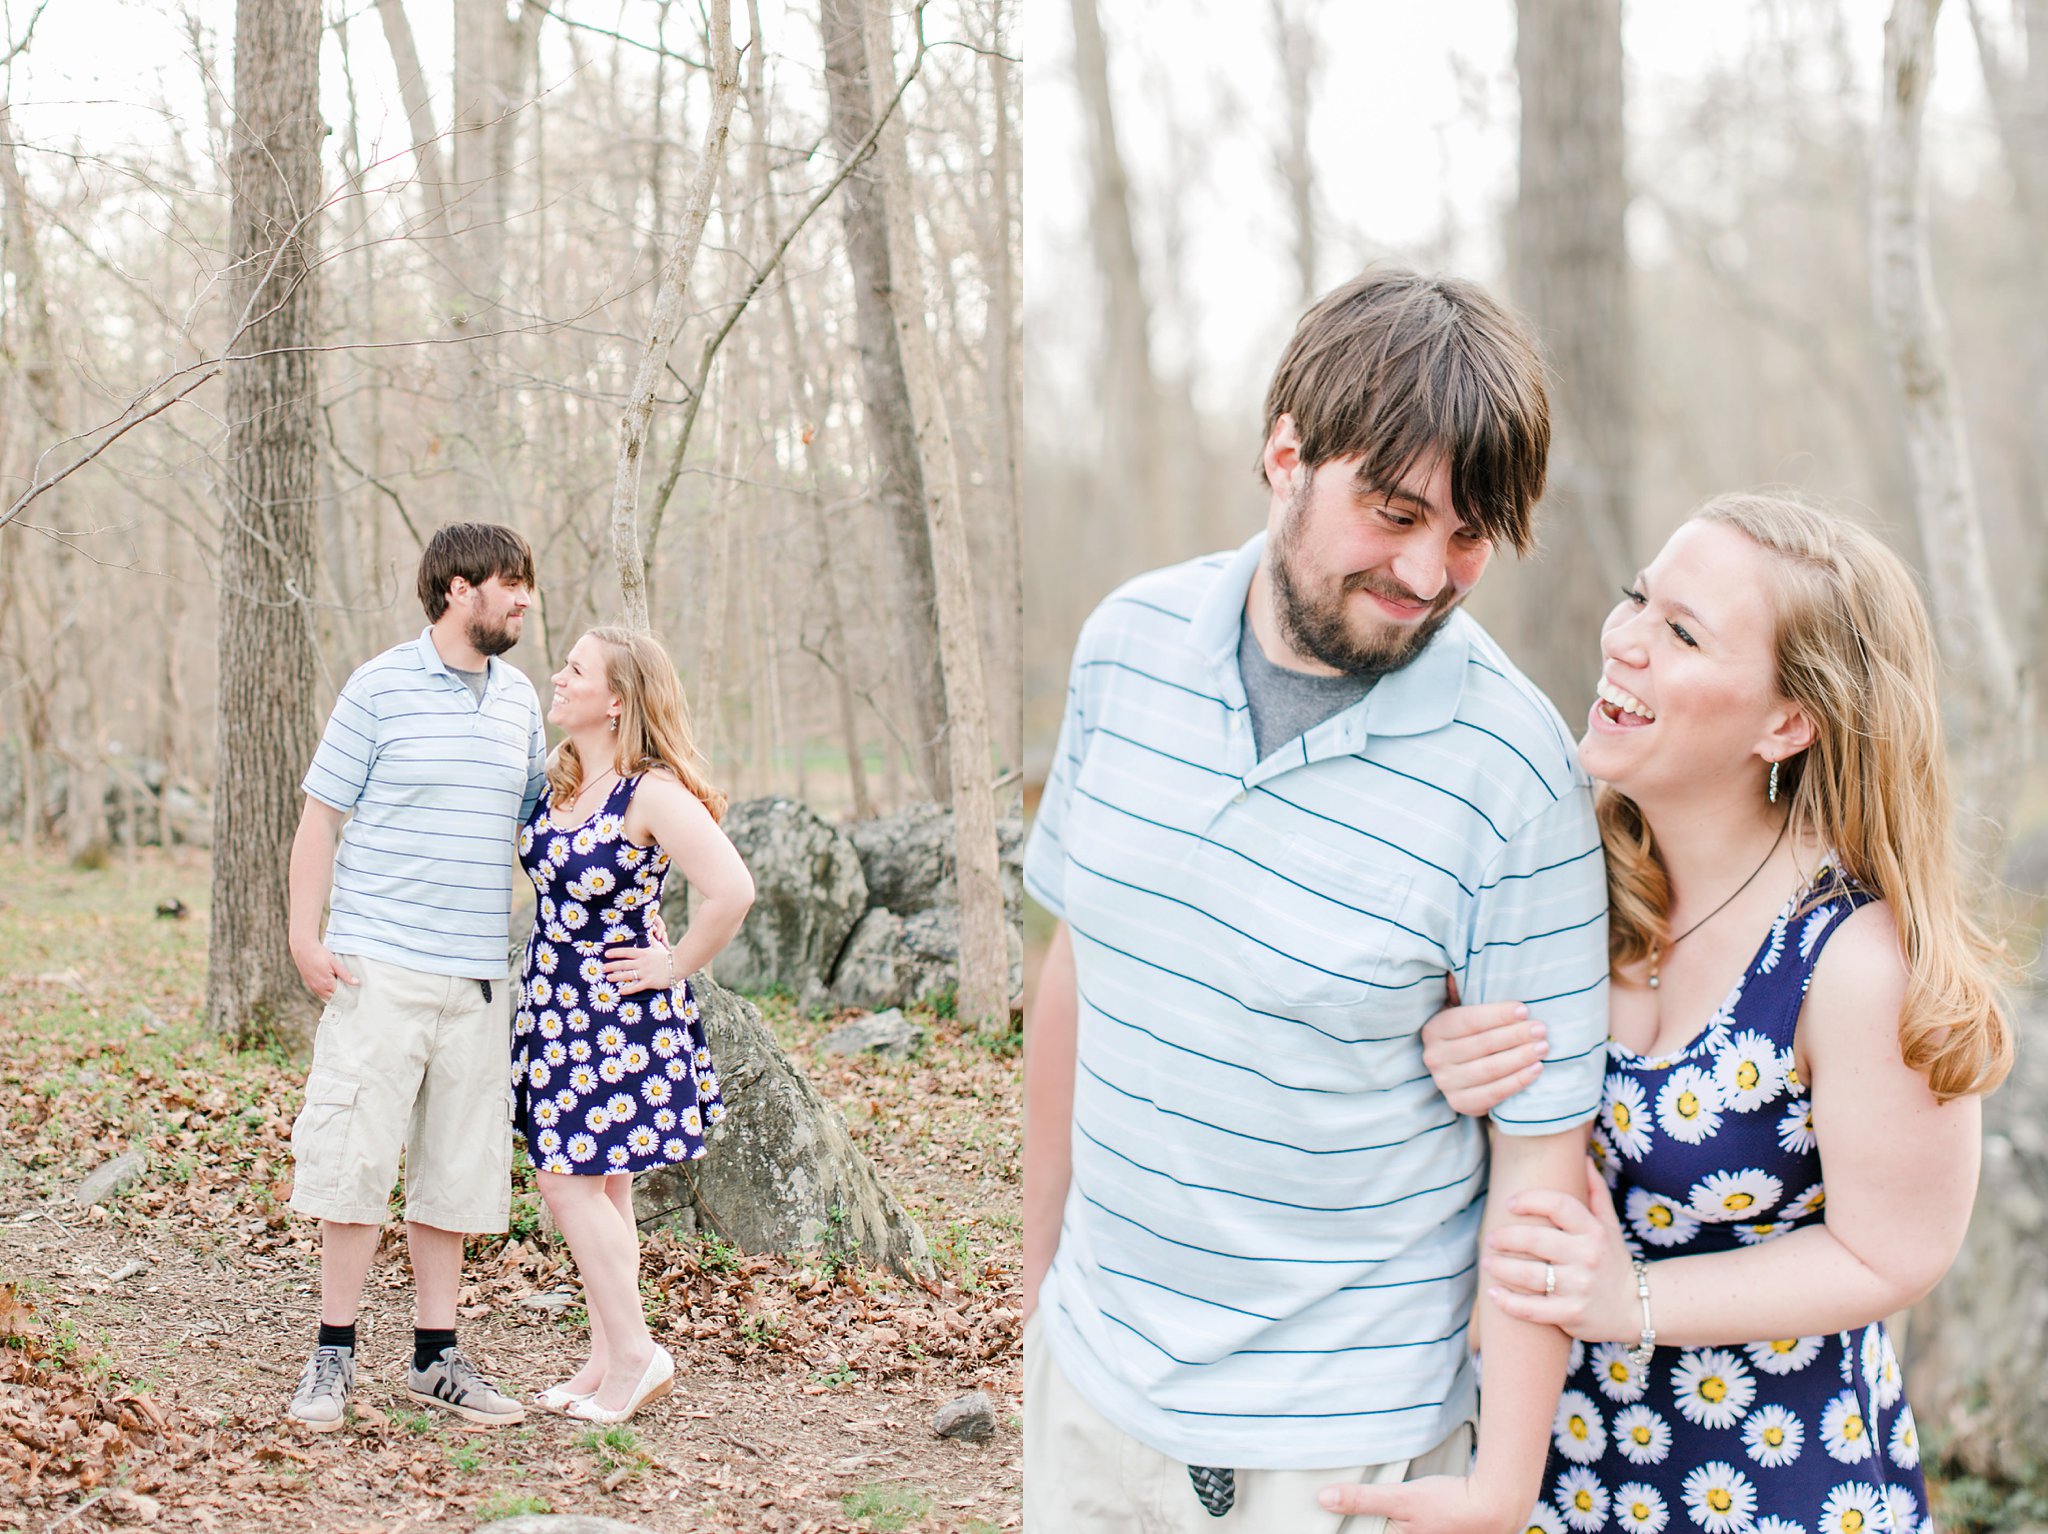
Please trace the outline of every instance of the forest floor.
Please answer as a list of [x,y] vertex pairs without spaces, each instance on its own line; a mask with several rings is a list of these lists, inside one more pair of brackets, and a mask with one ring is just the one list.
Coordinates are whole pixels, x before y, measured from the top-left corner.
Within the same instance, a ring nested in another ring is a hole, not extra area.
[[[274,1051],[237,1052],[201,1030],[209,867],[204,853],[146,854],[91,872],[9,848],[0,855],[0,1531],[156,1526],[388,1534],[475,1528],[517,1512],[593,1513],[655,1530],[988,1534],[1018,1526],[1021,1473],[1019,1317],[1021,1092],[1015,1047],[926,1014],[927,1044],[908,1062],[821,1058],[814,1045],[836,1020],[765,1005],[778,1041],[831,1100],[925,1230],[941,1270],[931,1287],[814,1257],[740,1254],[711,1239],[647,1233],[642,1284],[651,1325],[678,1358],[677,1390],[626,1426],[600,1431],[534,1410],[514,1429],[466,1430],[457,1418],[411,1405],[403,1385],[412,1292],[399,1221],[391,1222],[364,1302],[351,1426],[314,1436],[282,1420],[315,1323],[316,1228],[284,1209],[302,1068]],[[521,1165],[510,1236],[470,1239],[461,1309],[463,1345],[498,1384],[522,1397],[573,1368],[586,1337],[566,1251],[541,1228],[531,1172]],[[996,1436],[980,1445],[936,1437],[930,1422],[938,1406],[977,1388],[996,1402]],[[89,1208],[70,1196],[94,1168],[133,1150],[148,1168],[125,1192]],[[191,914],[161,920],[156,904],[174,898]]]

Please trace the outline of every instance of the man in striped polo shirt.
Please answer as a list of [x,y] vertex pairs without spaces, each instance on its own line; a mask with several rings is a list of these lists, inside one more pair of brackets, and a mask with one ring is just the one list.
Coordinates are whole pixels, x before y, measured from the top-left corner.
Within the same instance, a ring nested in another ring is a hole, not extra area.
[[318,1341],[287,1414],[319,1432],[340,1427],[354,1372],[355,1316],[404,1149],[407,1240],[417,1288],[410,1396],[488,1426],[521,1421],[524,1409],[483,1379],[454,1341],[464,1233],[506,1230],[511,1172],[509,924],[515,835],[543,785],[544,721],[532,683],[502,656],[518,642],[536,578],[531,547],[510,527],[459,523],[438,531],[421,557],[418,585],[429,628],[359,667],[342,690],[302,786],[307,799],[290,862],[290,949],[308,986],[324,1003],[303,1108],[292,1129],[295,1178],[290,1207],[322,1222],[321,1313]]
[[[1025,859],[1028,889],[1061,920],[1043,967],[1026,1043],[1026,1529],[1042,1534],[1205,1528],[1356,1534],[1392,1512],[1417,1531],[1518,1531],[1535,1499],[1569,1342],[1474,1301],[1482,1217],[1518,1190],[1547,1186],[1583,1199],[1585,1130],[1598,1105],[1606,1029],[1605,881],[1588,788],[1558,714],[1459,605],[1501,541],[1526,551],[1549,440],[1540,362],[1521,327],[1477,287],[1382,270],[1332,291],[1302,319],[1271,384],[1260,473],[1270,495],[1266,531],[1239,549],[1140,577],[1105,599],[1078,638],[1060,739]],[[1454,984],[1466,1000],[1526,1000],[1548,1026],[1548,1066],[1484,1126],[1447,1106],[1422,1061],[1420,1031]],[[1470,1354],[1474,1324],[1483,1331],[1487,1396],[1479,1406]]]

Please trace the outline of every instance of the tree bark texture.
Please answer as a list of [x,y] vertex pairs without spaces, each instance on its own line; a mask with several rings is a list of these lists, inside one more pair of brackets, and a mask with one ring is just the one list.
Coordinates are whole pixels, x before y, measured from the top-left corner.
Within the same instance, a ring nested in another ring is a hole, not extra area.
[[[889,533],[890,601],[895,613],[898,674],[910,715],[913,768],[930,796],[942,799],[949,793],[946,702],[940,665],[936,586],[917,439],[894,314],[894,285],[888,229],[888,195],[872,160],[849,175],[841,192],[847,256],[853,273],[864,424],[871,458],[875,500]],[[862,20],[863,0],[821,0],[821,23],[833,141],[843,156],[853,154],[871,135],[876,114]]]
[[1634,569],[1630,517],[1635,428],[1628,262],[1624,234],[1626,202],[1620,0],[1519,0],[1516,62],[1521,94],[1520,179],[1511,235],[1511,287],[1516,300],[1532,321],[1551,372],[1552,448],[1540,532],[1545,552],[1518,580],[1518,662],[1570,719],[1590,703],[1598,656],[1592,639]]
[[406,111],[418,176],[424,187],[429,219],[428,234],[438,234],[446,230],[448,189],[440,141],[434,122],[427,84],[403,0],[376,0],[379,17],[396,73],[402,103]]
[[1300,303],[1306,308],[1318,296],[1319,232],[1314,196],[1313,163],[1309,141],[1309,126],[1319,60],[1317,0],[1269,0],[1283,88],[1284,136],[1276,148],[1275,161],[1284,187],[1293,224],[1293,249]]
[[[98,617],[98,603],[80,588],[80,555],[61,544],[50,551],[57,624],[51,637],[49,682],[55,747],[66,768],[63,826],[67,856],[78,861],[108,842],[107,779],[99,690],[89,671],[89,637]],[[0,99],[0,202],[4,202],[6,270],[13,280],[16,307],[25,322],[15,357],[32,410],[51,441],[64,437],[66,413],[55,331],[37,244],[37,229],[15,153],[15,134],[8,104]],[[61,527],[66,497],[61,486],[49,498],[42,514]]]
[[286,946],[286,862],[302,805],[297,785],[316,744],[315,673],[311,607],[316,479],[316,225],[324,128],[318,112],[318,55],[322,25],[319,0],[238,0],[236,20],[233,141],[230,159],[233,293],[243,324],[227,365],[227,451],[221,474],[223,522],[218,667],[217,779],[214,800],[212,907],[206,1013],[212,1028],[241,1042],[274,1035],[304,1043],[315,1013]]
[[729,0],[714,0],[710,8],[709,52],[713,73],[711,107],[681,230],[663,259],[654,311],[626,408],[622,414],[610,518],[611,541],[628,625],[648,629],[647,585],[638,531],[639,484],[648,428],[656,392],[672,346],[684,320],[684,296],[723,168],[732,111],[739,92],[739,57],[732,43]]
[[1104,290],[1106,430],[1101,450],[1104,477],[1127,485],[1138,501],[1137,517],[1147,532],[1145,546],[1153,550],[1181,550],[1184,544],[1175,500],[1160,389],[1149,343],[1150,305],[1134,233],[1130,186],[1117,138],[1105,39],[1096,0],[1071,0],[1077,81],[1083,103],[1092,181],[1090,227]]
[[[1922,157],[1922,120],[1935,66],[1934,36],[1939,0],[1897,0],[1887,22],[1880,116],[1873,166],[1871,221],[1873,300],[1901,412],[1911,484],[1937,638],[1946,669],[1942,705],[1961,799],[1963,844],[1978,869],[1994,867],[2004,818],[2014,803],[2024,764],[2025,689],[1994,598],[1944,321],[1933,292]],[[2048,1082],[2025,1038],[2040,1036],[2041,1000],[2025,997],[2013,1020],[2023,1040],[2017,1070],[1986,1108],[1985,1151],[1973,1219],[1955,1266],[1936,1294],[1913,1311],[1905,1345],[1917,1406],[1952,1464],[2005,1479],[2048,1453],[2048,1310],[2038,1276],[2048,1237],[2040,1193],[2048,1181],[2048,1149],[2040,1129]]]
[[1945,668],[1943,708],[1958,784],[1964,845],[1979,867],[1988,866],[2019,785],[2025,749],[2022,681],[1992,586],[1945,322],[1933,290],[1922,152],[1922,123],[1935,65],[1934,30],[1940,0],[1897,0],[1886,26],[1881,111],[1874,151],[1870,232],[1874,310],[1900,408],[1912,494],[1937,638]]
[[[884,185],[895,326],[911,403],[936,588],[961,918],[958,1016],[974,1023],[1007,1027],[1011,1011],[987,714],[987,696],[962,511],[964,503],[948,418],[922,294],[921,257],[915,240],[903,121],[891,119],[880,138],[875,162]],[[868,0],[866,47],[871,78],[878,82],[894,79],[885,0]]]
[[991,9],[989,62],[993,115],[990,173],[993,183],[992,257],[987,328],[987,386],[996,419],[995,458],[1001,481],[992,547],[998,579],[991,594],[997,620],[992,633],[998,657],[1010,657],[993,692],[996,701],[995,744],[1004,768],[1018,767],[1023,759],[1021,677],[1023,626],[1021,529],[1022,515],[1022,423],[1018,282],[1012,243],[1018,232],[1017,127],[1011,116],[1011,64],[1005,50],[1015,29],[999,0]]

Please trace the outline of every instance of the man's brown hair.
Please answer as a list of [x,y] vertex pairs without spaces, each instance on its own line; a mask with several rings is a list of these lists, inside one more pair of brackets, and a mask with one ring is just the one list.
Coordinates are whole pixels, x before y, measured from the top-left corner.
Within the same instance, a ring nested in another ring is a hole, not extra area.
[[534,556],[528,541],[514,529],[498,524],[468,522],[446,525],[433,535],[421,557],[418,572],[418,594],[430,622],[438,622],[447,609],[450,584],[457,576],[478,587],[494,576],[532,588],[536,583]]
[[1528,331],[1510,312],[1471,282],[1378,268],[1327,293],[1301,319],[1273,375],[1266,399],[1266,439],[1284,414],[1293,418],[1301,461],[1310,471],[1326,461],[1361,456],[1361,476],[1372,484],[1392,488],[1415,462],[1440,448],[1447,456],[1452,500],[1457,513],[1489,537],[1527,554],[1533,544],[1532,510],[1543,489],[1550,432],[1542,363]]

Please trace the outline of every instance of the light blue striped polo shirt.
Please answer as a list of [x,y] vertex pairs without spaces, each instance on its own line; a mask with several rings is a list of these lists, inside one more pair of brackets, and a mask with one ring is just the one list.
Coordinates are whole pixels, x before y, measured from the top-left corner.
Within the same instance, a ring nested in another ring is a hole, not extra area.
[[1140,577],[1105,599],[1079,637],[1061,735],[1025,859],[1027,887],[1072,930],[1080,1005],[1070,1184],[1056,1257],[1040,1295],[1043,1334],[1064,1374],[1106,1417],[1134,1437],[1192,1465],[1305,1469],[1399,1460],[1436,1446],[1476,1407],[1467,1339],[1488,1158],[1484,1125],[1451,1111],[1422,1064],[1420,1027],[1443,1004],[1447,971],[1470,1002],[1524,999],[1550,1028],[1551,1056],[1537,1083],[1500,1106],[1494,1118],[1512,1134],[1558,1133],[1591,1119],[1600,1100],[1606,1031],[1606,888],[1588,786],[1557,713],[1471,618],[1456,613],[1417,659],[1351,706],[1257,762],[1235,651],[1263,534],[1239,550]]
[[302,786],[304,793],[352,816],[343,828],[335,865],[325,942],[331,951],[381,959],[424,973],[494,979],[507,977],[514,837],[539,795],[544,776],[545,735],[539,701],[528,677],[500,657],[490,659],[482,701],[441,659],[428,628],[416,641],[398,645],[359,667],[341,691]]

